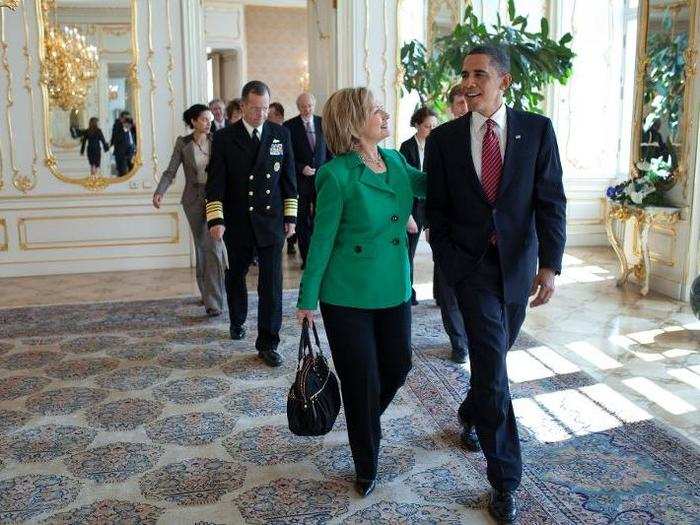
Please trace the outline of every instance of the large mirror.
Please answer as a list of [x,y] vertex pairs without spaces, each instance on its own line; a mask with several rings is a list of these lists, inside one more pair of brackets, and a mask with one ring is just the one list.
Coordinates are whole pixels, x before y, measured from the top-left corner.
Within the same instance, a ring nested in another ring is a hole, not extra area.
[[52,173],[62,181],[82,185],[92,190],[101,190],[111,184],[127,181],[141,165],[140,144],[140,119],[137,69],[136,0],[35,0],[41,17],[40,24],[42,73],[41,77],[45,111],[46,163]]
[[668,190],[686,175],[686,133],[688,122],[686,105],[690,95],[685,87],[691,85],[690,76],[694,74],[694,48],[692,24],[696,0],[641,0],[640,13],[635,117],[633,126],[632,160],[632,174],[634,178],[644,171],[651,171],[660,176],[658,185]]

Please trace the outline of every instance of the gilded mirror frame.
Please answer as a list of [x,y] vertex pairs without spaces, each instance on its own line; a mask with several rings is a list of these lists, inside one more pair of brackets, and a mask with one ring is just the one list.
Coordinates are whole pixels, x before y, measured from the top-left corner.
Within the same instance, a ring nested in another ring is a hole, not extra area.
[[[696,39],[696,18],[697,0],[678,0],[669,2],[663,9],[687,6],[688,12],[688,44],[684,53],[685,61],[684,72],[685,78],[683,98],[683,111],[679,128],[679,134],[683,139],[683,143],[679,149],[677,165],[668,182],[664,184],[664,190],[672,189],[676,184],[686,182],[688,166],[688,160],[691,146],[687,136],[692,125],[692,109],[690,105],[692,100],[693,82],[696,71],[697,44]],[[647,45],[649,34],[650,0],[639,0],[635,77],[634,88],[634,102],[630,156],[630,177],[634,179],[641,176],[636,164],[641,158],[642,129],[644,117],[644,85],[649,59],[647,55]]]
[[136,152],[133,158],[133,168],[122,176],[118,177],[104,176],[100,173],[90,174],[83,177],[72,177],[62,173],[59,167],[52,147],[51,136],[51,117],[48,90],[44,71],[46,67],[46,58],[44,42],[45,32],[44,0],[35,0],[38,25],[38,49],[41,68],[40,83],[42,93],[43,113],[43,124],[45,148],[45,164],[54,177],[63,182],[81,186],[91,191],[101,191],[111,185],[125,182],[131,179],[143,164],[141,152],[142,146],[141,112],[140,101],[140,84],[138,80],[139,53],[137,29],[138,11],[137,0],[130,0],[130,18],[131,64],[129,68],[129,80],[133,92],[132,111],[136,129]]

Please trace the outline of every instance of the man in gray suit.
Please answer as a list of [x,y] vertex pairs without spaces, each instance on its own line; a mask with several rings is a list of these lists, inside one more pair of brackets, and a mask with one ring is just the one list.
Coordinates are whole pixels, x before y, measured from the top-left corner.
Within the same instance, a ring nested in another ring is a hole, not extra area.
[[196,259],[196,276],[203,303],[209,316],[217,316],[221,314],[226,303],[224,299],[226,259],[225,247],[222,241],[215,241],[209,234],[205,217],[205,185],[207,177],[206,169],[208,164],[211,150],[211,128],[213,116],[208,107],[202,104],[196,104],[183,113],[183,120],[194,131],[190,134],[178,137],[168,166],[161,178],[153,197],[153,205],[159,209],[167,190],[173,181],[181,164],[185,175],[185,186],[181,202],[189,223],[195,247]]

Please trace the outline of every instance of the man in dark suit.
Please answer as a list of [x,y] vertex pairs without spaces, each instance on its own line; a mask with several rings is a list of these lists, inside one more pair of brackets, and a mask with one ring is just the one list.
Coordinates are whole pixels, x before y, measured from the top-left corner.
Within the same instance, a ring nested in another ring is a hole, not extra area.
[[494,490],[488,508],[497,521],[509,523],[517,518],[515,491],[521,480],[522,464],[517,427],[510,396],[505,355],[515,340],[524,319],[528,296],[537,294],[530,304],[534,307],[547,303],[553,294],[555,277],[561,270],[565,241],[565,198],[557,143],[551,121],[543,116],[506,108],[502,95],[511,83],[509,56],[499,47],[484,46],[471,50],[463,62],[462,80],[471,112],[441,126],[428,136],[425,162],[428,179],[426,210],[431,229],[430,240],[436,259],[449,284],[454,286],[468,336],[471,371],[469,394],[459,409],[459,418],[465,428],[474,425],[487,462],[487,476]]
[[282,126],[266,121],[270,100],[269,88],[261,81],[250,81],[244,87],[242,93],[243,118],[234,124],[219,131],[214,134],[206,191],[206,214],[211,235],[215,240],[224,238],[229,258],[229,269],[226,273],[226,286],[230,319],[230,334],[232,339],[242,339],[245,335],[244,325],[247,315],[247,299],[246,276],[253,252],[257,253],[259,269],[258,288],[258,331],[256,347],[261,358],[270,366],[280,366],[283,357],[277,352],[282,316],[282,249],[285,238],[294,234],[297,211],[297,198],[294,162],[289,132]]
[[297,99],[296,103],[299,111],[299,115],[285,122],[285,127],[290,131],[295,161],[297,181],[299,196],[299,212],[297,222],[297,240],[302,261],[302,269],[304,269],[313,227],[313,209],[316,197],[315,186],[315,176],[316,170],[329,160],[331,156],[327,148],[322,128],[322,121],[321,117],[314,115],[315,99],[311,93],[302,93]]
[[214,117],[211,125],[210,132],[212,133],[226,127],[230,125],[230,121],[226,118],[225,107],[224,102],[220,99],[217,98],[210,101],[208,106]]
[[136,129],[128,111],[122,111],[113,126],[110,142],[110,147],[114,147],[114,154],[117,172],[120,177],[129,172],[133,167],[133,158],[136,152],[137,138]]

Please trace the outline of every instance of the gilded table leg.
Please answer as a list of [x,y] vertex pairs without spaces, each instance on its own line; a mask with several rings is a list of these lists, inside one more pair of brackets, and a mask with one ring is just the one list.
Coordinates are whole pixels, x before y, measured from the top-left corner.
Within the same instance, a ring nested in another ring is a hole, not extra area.
[[613,229],[614,214],[610,211],[606,218],[606,233],[609,241],[619,261],[620,269],[619,276],[617,282],[617,286],[622,286],[628,279],[630,271],[629,269],[629,265],[624,252],[619,241],[615,236]]
[[641,293],[643,295],[648,295],[649,290],[651,267],[649,243],[648,241],[651,222],[648,217],[643,217],[640,232],[640,239],[641,259],[639,263],[641,267],[639,272],[640,284],[642,284]]

